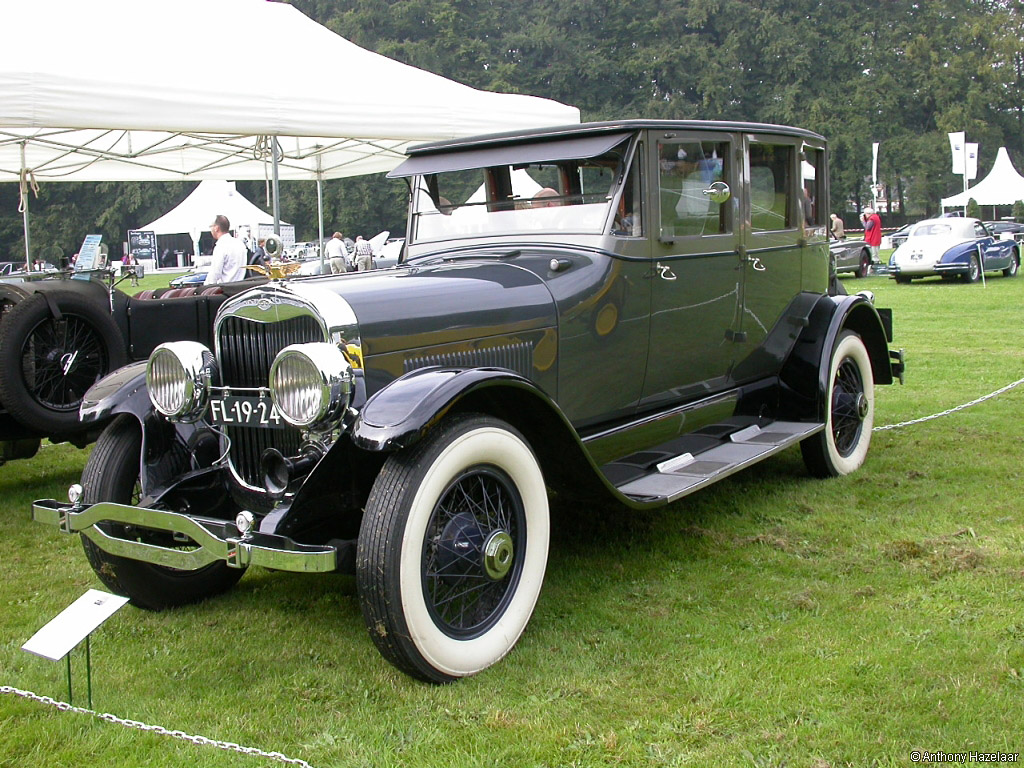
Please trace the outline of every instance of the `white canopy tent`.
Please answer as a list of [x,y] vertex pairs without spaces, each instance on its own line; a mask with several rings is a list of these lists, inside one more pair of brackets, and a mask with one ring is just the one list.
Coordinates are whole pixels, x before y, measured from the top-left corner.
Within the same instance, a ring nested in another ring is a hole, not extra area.
[[193,242],[194,254],[199,255],[199,236],[209,225],[215,215],[224,214],[234,230],[247,226],[252,234],[258,233],[260,224],[273,224],[273,217],[251,202],[238,192],[234,182],[218,180],[204,180],[177,206],[159,218],[139,229],[153,232],[157,235],[189,234]]
[[972,198],[980,205],[1011,205],[1019,200],[1024,200],[1024,178],[1015,170],[1005,147],[1000,147],[991,172],[982,180],[962,193],[941,200],[942,209],[965,207]]
[[484,92],[364,50],[308,18],[290,5],[262,0],[180,0],[174,4],[113,0],[35,0],[0,4],[0,27],[8,31],[0,51],[0,181],[22,181],[25,205],[28,185],[44,181],[265,179],[275,170],[281,179],[332,179],[390,170],[401,161],[410,144],[482,133],[580,122],[578,108],[530,96]]

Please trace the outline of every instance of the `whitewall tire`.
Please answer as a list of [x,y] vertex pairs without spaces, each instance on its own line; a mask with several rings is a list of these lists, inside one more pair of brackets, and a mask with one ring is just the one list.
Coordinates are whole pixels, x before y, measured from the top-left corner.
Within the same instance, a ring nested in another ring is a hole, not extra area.
[[824,430],[802,442],[801,447],[805,463],[812,474],[821,477],[832,477],[850,474],[860,468],[866,457],[870,443],[874,413],[874,383],[869,354],[860,336],[847,329],[839,335],[831,356],[826,405],[826,422]]
[[432,682],[446,682],[477,673],[503,658],[513,648],[529,621],[540,592],[546,567],[549,537],[548,500],[543,476],[531,448],[509,424],[482,415],[459,415],[448,420],[416,445],[389,457],[371,489],[362,523],[357,548],[357,581],[364,618],[375,644],[388,661],[407,673]]

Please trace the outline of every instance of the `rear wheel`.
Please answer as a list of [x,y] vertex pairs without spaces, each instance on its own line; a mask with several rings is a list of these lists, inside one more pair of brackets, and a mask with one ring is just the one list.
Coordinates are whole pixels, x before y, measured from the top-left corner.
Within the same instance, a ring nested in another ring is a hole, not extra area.
[[829,386],[827,396],[828,408],[824,430],[801,442],[802,455],[809,471],[817,477],[832,477],[849,474],[859,468],[864,462],[870,443],[874,411],[874,384],[869,355],[860,335],[848,330],[841,333],[835,345],[830,362]]
[[980,261],[977,253],[972,253],[970,259],[967,272],[965,278],[968,283],[972,283],[976,282],[980,279],[981,273]]
[[509,424],[477,414],[452,418],[410,450],[391,455],[380,472],[368,499],[358,541],[357,582],[362,610],[370,634],[382,655],[403,672],[439,684],[477,673],[503,658],[514,646],[532,614],[545,575],[549,534],[548,501],[543,477],[531,448]]
[[860,261],[858,269],[855,273],[856,277],[861,278],[865,278],[869,274],[871,262],[871,257],[870,252],[866,250],[861,251]]
[[897,275],[894,280],[899,284],[910,284],[912,279],[908,276]]
[[[227,590],[236,583],[243,573],[243,569],[230,568],[224,562],[216,562],[194,571],[184,571],[108,554],[83,534],[82,541],[87,558],[100,580],[113,592],[129,597],[134,605],[151,611],[196,602]],[[107,501],[125,504],[138,503],[140,492],[141,431],[133,416],[123,415],[114,420],[101,434],[83,472],[83,503]],[[140,529],[130,532],[122,525],[102,524],[106,533],[123,538],[135,538],[166,547],[182,545],[173,541],[170,534]]]

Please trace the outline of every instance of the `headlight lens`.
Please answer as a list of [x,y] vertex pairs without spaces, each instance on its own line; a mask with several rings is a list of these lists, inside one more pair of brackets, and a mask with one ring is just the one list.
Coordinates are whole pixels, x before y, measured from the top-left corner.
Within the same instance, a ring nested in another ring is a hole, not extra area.
[[208,405],[211,380],[216,374],[216,365],[212,353],[203,345],[197,342],[181,341],[161,344],[151,354],[147,365],[146,378],[150,399],[157,411],[171,418],[186,422],[194,422],[202,417]]
[[340,417],[349,404],[352,388],[353,375],[351,366],[337,346],[327,343],[308,343],[288,346],[278,354],[271,368],[269,385],[273,401],[281,415],[288,423],[301,428],[322,428],[330,425]]

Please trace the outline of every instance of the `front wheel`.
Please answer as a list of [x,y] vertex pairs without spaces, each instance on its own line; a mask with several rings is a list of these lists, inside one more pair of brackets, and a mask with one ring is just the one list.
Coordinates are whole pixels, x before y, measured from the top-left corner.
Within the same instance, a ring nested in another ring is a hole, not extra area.
[[536,458],[522,436],[507,423],[481,415],[460,415],[447,421],[411,449],[390,455],[373,485],[362,520],[357,549],[357,584],[362,611],[371,636],[384,658],[406,673],[429,682],[442,683],[475,674],[500,660],[512,649],[526,626],[539,596],[546,566],[549,536],[549,514],[545,482]]
[[[182,571],[110,554],[101,549],[83,534],[82,541],[87,558],[100,580],[114,593],[129,597],[134,605],[151,611],[196,602],[227,590],[236,583],[244,570],[232,568],[221,562],[215,562],[194,571]],[[82,481],[84,503],[104,501],[126,504],[138,503],[141,448],[141,431],[133,416],[123,415],[113,421],[101,434],[83,472]],[[106,532],[121,537],[131,536],[162,546],[181,546],[172,540],[170,534],[140,529],[129,533],[124,526],[108,525]]]
[[869,447],[874,416],[874,385],[870,359],[866,348],[859,335],[851,331],[843,331],[839,336],[831,357],[827,398],[828,408],[824,430],[801,442],[801,451],[808,470],[817,477],[833,477],[850,474],[863,464]]

